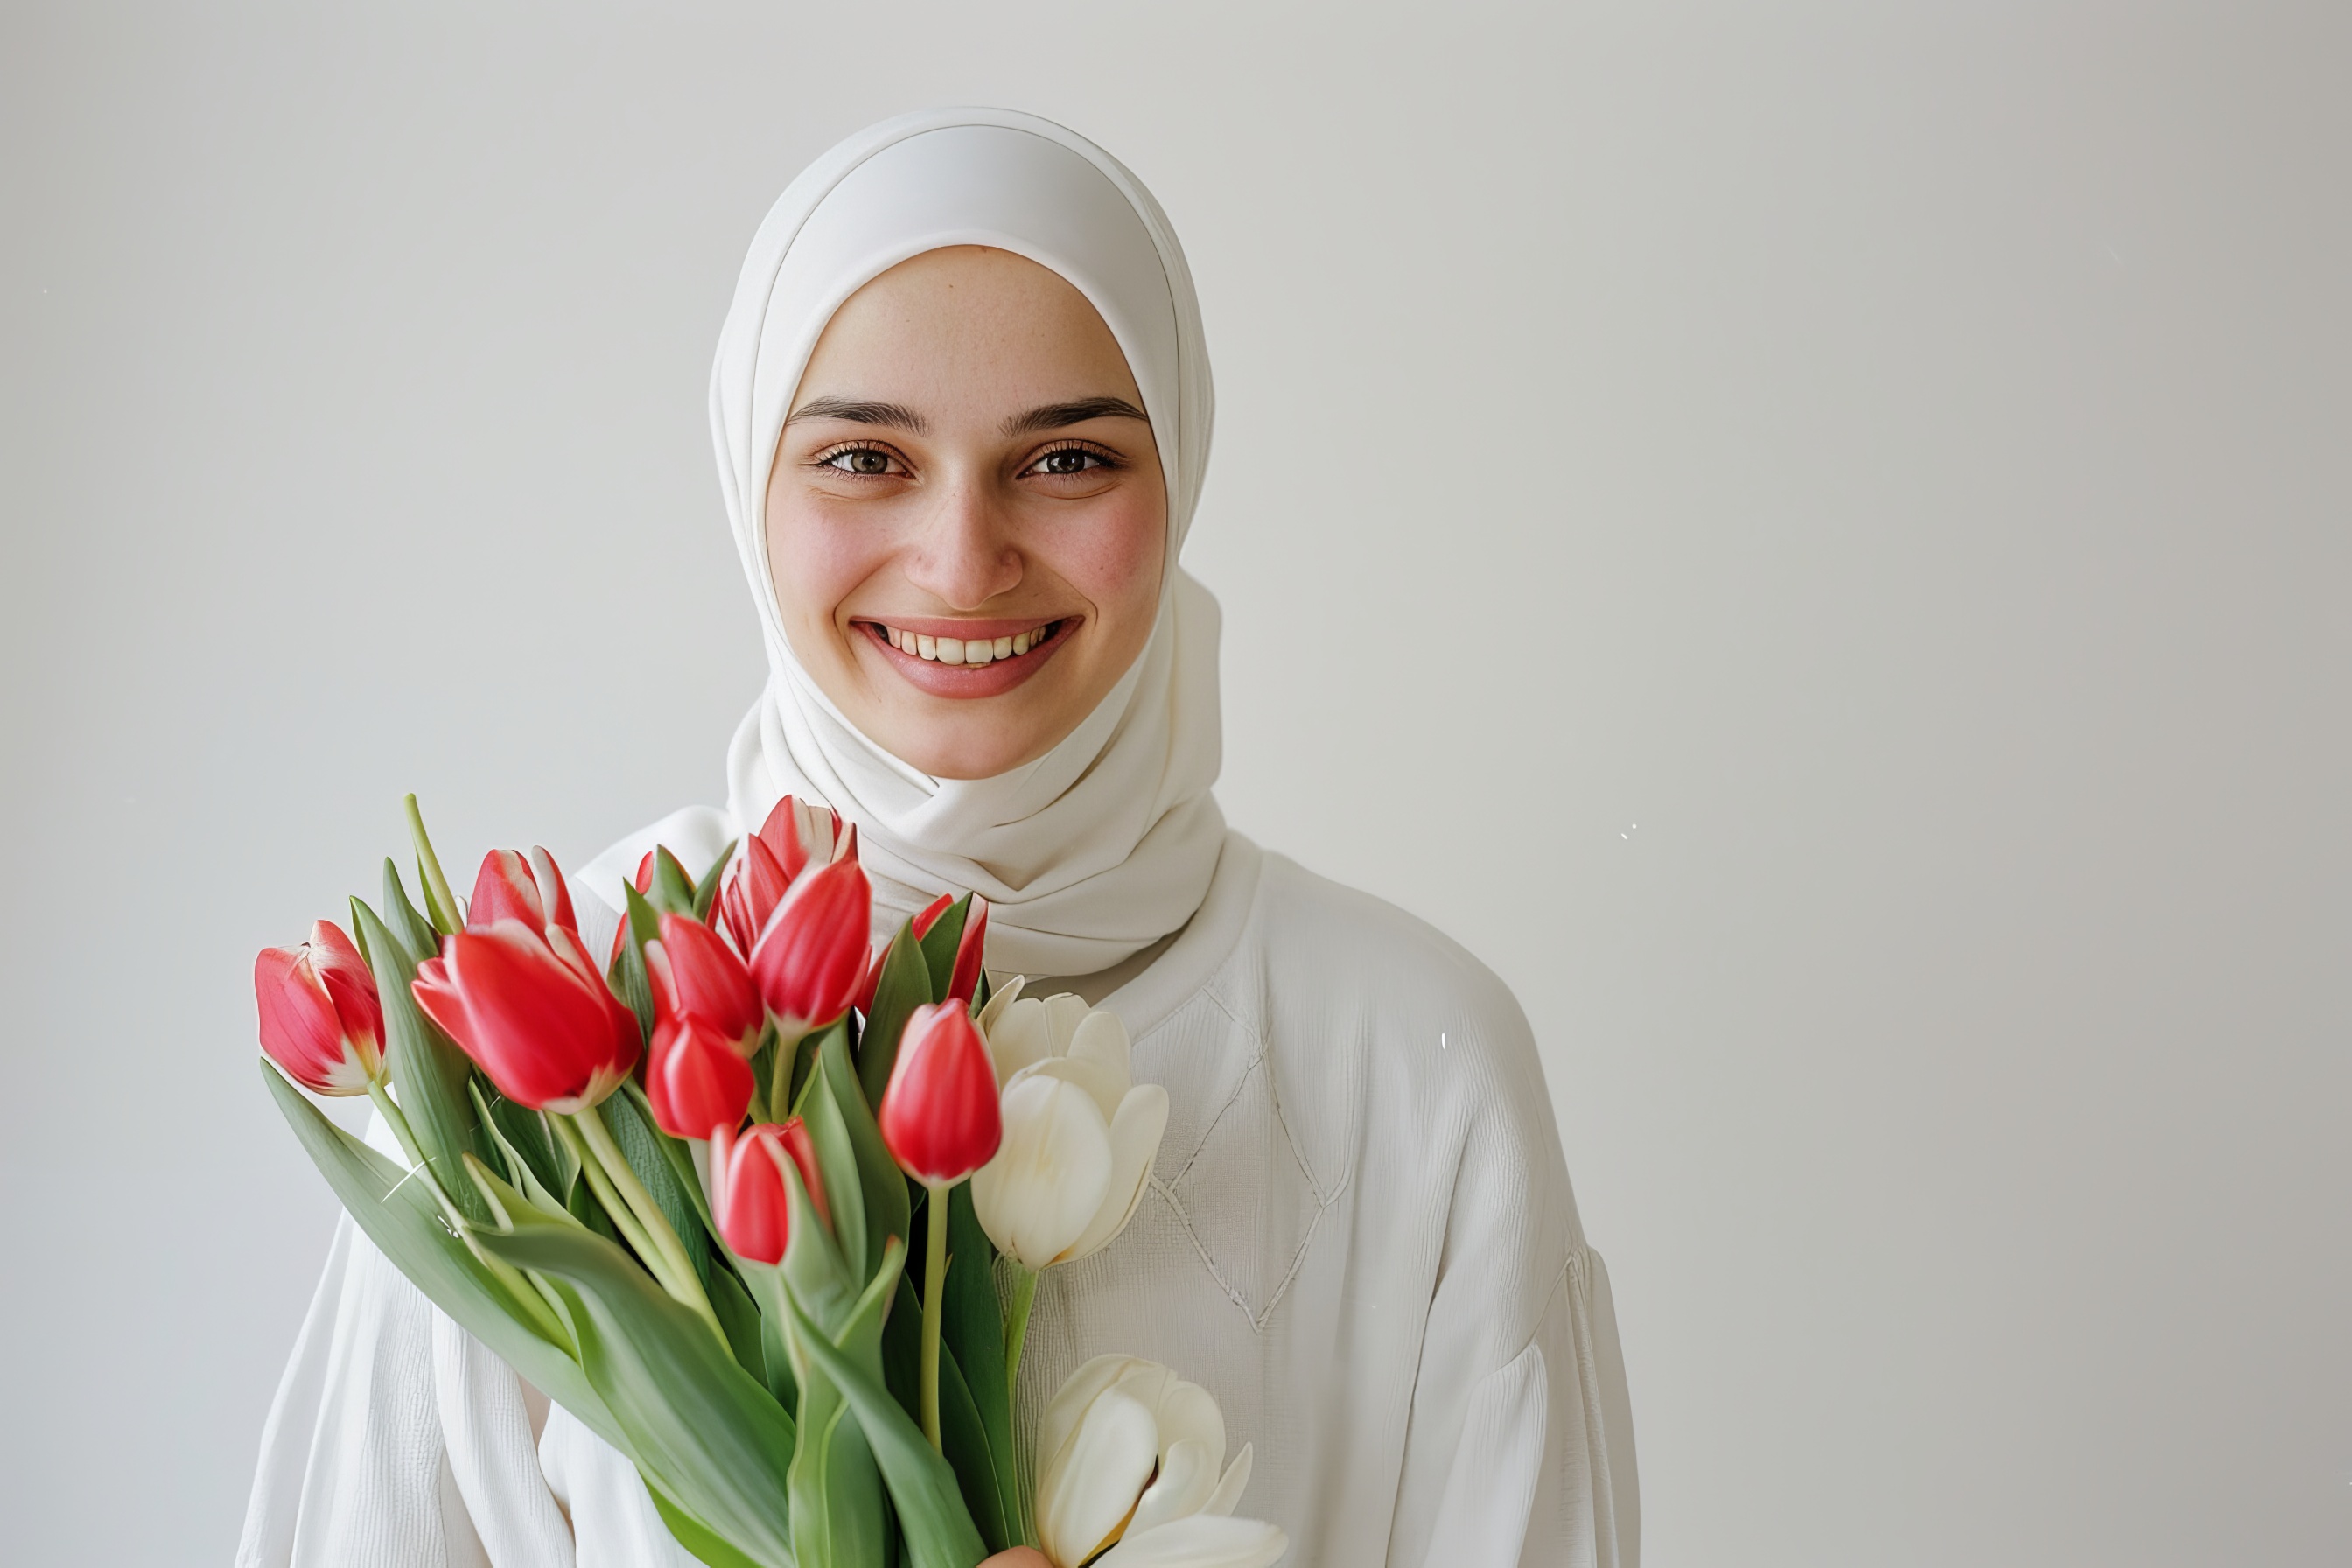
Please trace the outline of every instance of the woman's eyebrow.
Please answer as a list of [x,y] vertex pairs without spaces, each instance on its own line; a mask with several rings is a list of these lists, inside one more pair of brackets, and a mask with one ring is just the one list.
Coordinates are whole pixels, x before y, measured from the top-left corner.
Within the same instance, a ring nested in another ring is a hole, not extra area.
[[1148,421],[1146,415],[1126,400],[1113,396],[1099,396],[1040,406],[1006,419],[1002,429],[1009,438],[1108,417],[1123,417]]
[[813,418],[832,418],[864,424],[900,427],[918,435],[927,432],[927,423],[918,412],[898,404],[825,396],[813,399],[791,414],[784,424]]

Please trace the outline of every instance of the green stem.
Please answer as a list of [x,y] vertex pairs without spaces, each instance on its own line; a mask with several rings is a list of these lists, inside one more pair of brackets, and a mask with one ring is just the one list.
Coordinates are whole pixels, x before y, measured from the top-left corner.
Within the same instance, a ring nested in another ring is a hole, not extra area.
[[1016,1276],[1004,1330],[1005,1360],[1008,1399],[1017,1406],[1017,1373],[1024,1351],[1026,1331],[1039,1274],[1021,1267],[1016,1261],[1013,1266]]
[[430,918],[444,935],[454,934],[462,929],[457,902],[425,826],[416,795],[413,793],[404,796],[404,808],[419,861],[420,876]]
[[575,1158],[595,1197],[628,1245],[667,1293],[677,1294],[665,1260],[632,1210],[614,1187],[602,1163],[589,1151],[570,1118],[559,1115],[551,1119]]
[[950,1187],[930,1185],[926,1221],[926,1266],[923,1286],[920,1352],[920,1397],[923,1431],[936,1451],[943,1451],[939,1399],[939,1370],[945,1276],[949,1264],[946,1247]]
[[496,1257],[480,1245],[471,1225],[442,1184],[425,1154],[408,1120],[389,1093],[381,1077],[370,1079],[367,1093],[394,1132],[413,1168],[433,1192],[453,1230],[475,1258],[502,1283],[542,1334],[552,1342],[570,1350],[571,1337],[543,1299],[541,1287],[507,1260]]
[[730,1358],[734,1352],[683,1246],[665,1215],[642,1184],[594,1106],[585,1106],[571,1119],[580,1127],[587,1144],[628,1207],[635,1210],[638,1221],[674,1277],[667,1286],[670,1294],[702,1318]]

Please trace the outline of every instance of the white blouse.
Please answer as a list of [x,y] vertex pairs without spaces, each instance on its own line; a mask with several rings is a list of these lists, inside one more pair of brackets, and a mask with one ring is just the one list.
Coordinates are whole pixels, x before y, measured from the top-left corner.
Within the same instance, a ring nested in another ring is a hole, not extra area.
[[[1171,1114],[1144,1205],[1108,1249],[1041,1277],[1019,1382],[1024,1421],[1087,1357],[1116,1350],[1164,1363],[1218,1398],[1232,1445],[1255,1444],[1255,1469],[1237,1512],[1284,1527],[1293,1565],[1635,1568],[1639,1515],[1630,1413],[1605,1268],[1583,1239],[1531,1031],[1507,988],[1463,949],[1395,908],[1324,879],[1232,834],[1204,905],[1164,954],[1108,1000],[1133,1035],[1135,1079],[1168,1088]],[[695,1568],[662,1526],[631,1466],[435,1309],[343,1220],[269,1417],[237,1562],[239,1568]]]

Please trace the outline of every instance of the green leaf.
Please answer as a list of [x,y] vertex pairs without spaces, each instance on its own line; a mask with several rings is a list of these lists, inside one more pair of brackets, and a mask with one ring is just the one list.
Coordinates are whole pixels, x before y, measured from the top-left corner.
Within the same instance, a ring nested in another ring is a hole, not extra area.
[[785,1335],[785,1321],[780,1313],[762,1310],[761,1314],[761,1338],[769,1387],[781,1405],[789,1409],[798,1407],[798,1384]]
[[[653,1123],[649,1112],[633,1097],[625,1093],[608,1097],[600,1109],[618,1147],[684,1247],[701,1283],[708,1287],[711,1268],[708,1235],[703,1223],[698,1183],[693,1176],[689,1157],[685,1180],[663,1145],[674,1142]],[[694,1197],[688,1197],[688,1186],[694,1187]]]
[[[837,1101],[822,1080],[824,1068],[820,1063],[801,1110],[815,1150],[836,1244],[850,1275],[861,1282],[871,1276],[864,1189],[854,1144]],[[877,1264],[881,1242],[875,1238],[871,1250]]]
[[494,1152],[481,1133],[466,1088],[473,1068],[470,1059],[425,1016],[409,989],[417,965],[366,904],[353,900],[354,917],[364,931],[383,1015],[386,1066],[398,1104],[414,1130],[436,1177],[467,1217],[478,1225],[489,1221],[488,1206],[465,1173],[460,1157],[468,1152],[488,1162]]
[[[1008,1379],[1006,1375],[1003,1310],[994,1285],[995,1249],[978,1221],[968,1181],[952,1189],[948,1205],[950,1258],[942,1311],[942,1339],[962,1373],[981,1447],[971,1467],[959,1461],[977,1518],[982,1506],[971,1494],[979,1460],[985,1460],[999,1517],[1016,1525],[1022,1517]],[[999,1547],[1020,1542],[1019,1535],[993,1542]]]
[[740,1367],[775,1393],[761,1337],[762,1316],[738,1277],[729,1268],[714,1268],[708,1287],[708,1296]]
[[626,1449],[620,1426],[569,1353],[543,1338],[515,1313],[504,1287],[448,1229],[436,1202],[421,1182],[409,1179],[397,1165],[327,1120],[306,1097],[265,1060],[261,1068],[266,1083],[290,1127],[362,1234],[434,1303],[532,1384],[607,1440]]
[[565,1163],[559,1157],[556,1142],[548,1130],[543,1113],[508,1100],[478,1074],[470,1087],[476,1095],[476,1110],[484,1132],[521,1161],[538,1183],[551,1194],[562,1191],[569,1179]]
[[652,1485],[712,1532],[763,1568],[790,1568],[793,1562],[784,1482],[794,1449],[794,1423],[763,1387],[719,1347],[700,1318],[671,1299],[621,1249],[586,1233],[546,1222],[480,1237],[484,1245],[509,1261],[547,1276],[569,1305],[583,1370],[627,1439],[624,1448]]
[[[861,1424],[851,1418],[836,1384],[806,1359],[803,1338],[829,1331],[801,1308],[792,1290],[790,1276],[775,1269],[755,1269],[755,1280],[791,1328],[799,1363],[802,1447],[796,1455],[791,1478],[795,1548],[803,1563],[826,1564],[828,1568],[881,1568],[888,1551],[881,1483]],[[880,1268],[830,1331],[831,1342],[854,1366],[877,1367],[883,1313],[904,1268],[905,1251],[902,1242],[886,1247]],[[797,1220],[808,1212],[805,1196],[796,1180],[789,1180]]]
[[[691,1203],[704,1232],[718,1245],[717,1226],[689,1145],[683,1141],[660,1133],[659,1149],[667,1160],[683,1193]],[[623,1089],[646,1123],[658,1133],[643,1085],[633,1079],[625,1081]]]
[[410,901],[394,860],[385,858],[383,875],[383,922],[407,952],[412,963],[419,963],[440,952],[440,935]]
[[637,1016],[640,1030],[649,1034],[655,1024],[655,1012],[651,989],[643,953],[643,944],[658,938],[658,911],[632,887],[625,887],[626,940],[622,941],[615,964],[619,977],[617,993]]
[[912,935],[910,924],[904,924],[891,941],[877,984],[873,1006],[859,1042],[858,1074],[868,1105],[878,1107],[892,1070],[900,1037],[913,1011],[945,992],[934,993],[922,951]]
[[730,841],[721,848],[719,855],[694,888],[692,911],[697,920],[709,923],[721,889],[724,870],[730,862],[736,847],[735,841]]
[[[520,1110],[501,1098],[494,1104],[485,1098],[482,1081],[478,1079],[468,1084],[468,1090],[481,1124],[500,1155],[509,1184],[518,1189],[522,1196],[543,1212],[554,1215],[568,1214],[562,1200],[555,1196],[553,1189],[516,1146],[498,1115],[499,1109]],[[544,1125],[537,1123],[538,1112],[527,1112],[543,1138]],[[520,1118],[509,1119],[520,1123]]]
[[1017,1497],[1013,1497],[1009,1449],[1002,1458],[992,1449],[971,1384],[950,1351],[941,1344],[940,1391],[942,1445],[946,1457],[956,1474],[963,1500],[990,1552],[1022,1542],[1010,1522],[1018,1517]]
[[681,862],[667,847],[656,847],[649,900],[661,913],[692,915],[697,889]]
[[[958,1480],[965,1504],[991,1552],[1023,1543],[1025,1533],[1013,1528],[1021,1516],[1017,1500],[1008,1510],[998,1462],[972,1394],[971,1384],[943,1334],[940,1378],[942,1447]],[[898,1300],[887,1321],[882,1349],[885,1386],[910,1419],[919,1419],[920,1407],[920,1301],[912,1279],[902,1279]]]
[[794,1314],[795,1341],[814,1368],[832,1382],[858,1420],[897,1510],[911,1568],[972,1568],[989,1553],[964,1502],[954,1469],[928,1442],[920,1428],[871,1373],[862,1369],[844,1349],[830,1342],[789,1297],[786,1305]]
[[713,1568],[762,1568],[759,1563],[735,1549],[665,1495],[660,1488],[648,1481],[646,1488],[659,1515],[679,1544],[700,1562]]
[[881,1252],[887,1238],[894,1237],[911,1245],[910,1203],[908,1180],[887,1151],[856,1072],[850,1066],[845,1032],[830,1031],[818,1047],[825,1088],[835,1104],[852,1145],[861,1192],[868,1246],[863,1267],[868,1271],[879,1266]]
[[958,946],[971,911],[971,897],[970,893],[949,908],[922,937],[920,943],[929,973],[930,1000],[943,1000],[950,993]]

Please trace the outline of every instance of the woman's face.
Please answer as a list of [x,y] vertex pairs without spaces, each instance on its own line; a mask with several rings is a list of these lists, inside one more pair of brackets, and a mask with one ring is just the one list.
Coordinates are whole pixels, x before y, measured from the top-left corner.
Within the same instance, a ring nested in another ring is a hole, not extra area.
[[821,689],[863,733],[915,768],[936,777],[968,779],[1000,774],[1045,754],[1095,709],[1142,651],[1156,616],[1168,521],[1163,473],[1138,387],[1111,333],[1086,298],[1056,274],[1006,251],[966,246],[919,255],[868,282],[839,309],[818,341],[780,439],[767,494],[766,530],[774,589],[793,652]]

